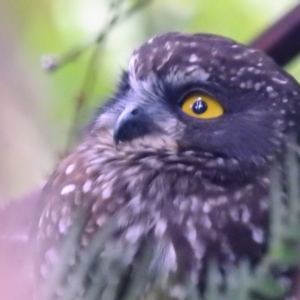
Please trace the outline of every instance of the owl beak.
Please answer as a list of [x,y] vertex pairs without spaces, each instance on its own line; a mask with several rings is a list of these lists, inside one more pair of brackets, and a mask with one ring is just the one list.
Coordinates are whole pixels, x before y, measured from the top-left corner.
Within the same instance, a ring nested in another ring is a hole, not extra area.
[[121,113],[115,125],[114,129],[113,138],[116,145],[121,141],[122,142],[130,141],[139,137],[141,137],[151,132],[151,130],[153,122],[152,121],[142,108],[135,106],[130,105]]

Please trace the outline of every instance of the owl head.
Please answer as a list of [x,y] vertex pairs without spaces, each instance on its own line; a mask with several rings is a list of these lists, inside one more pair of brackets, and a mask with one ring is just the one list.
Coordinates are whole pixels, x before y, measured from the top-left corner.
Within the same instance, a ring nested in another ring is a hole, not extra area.
[[287,133],[296,130],[300,122],[300,88],[297,82],[270,58],[260,51],[240,44],[230,39],[210,34],[194,34],[168,33],[152,38],[134,51],[129,61],[128,68],[123,74],[117,91],[99,111],[93,126],[93,134],[99,136],[105,132],[107,136],[107,143],[115,146],[118,151],[125,151],[139,155],[151,150],[161,155],[170,153],[179,160],[183,158],[193,164],[203,161],[202,167],[219,172],[239,171],[244,174],[249,170],[265,168],[280,154],[285,143]]

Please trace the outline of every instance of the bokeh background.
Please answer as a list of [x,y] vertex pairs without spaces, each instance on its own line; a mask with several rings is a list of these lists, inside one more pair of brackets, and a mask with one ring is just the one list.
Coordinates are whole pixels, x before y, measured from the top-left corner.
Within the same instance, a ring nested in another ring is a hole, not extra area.
[[[90,51],[88,51],[75,60],[53,72],[46,72],[42,67],[42,56],[49,53],[63,54],[73,47],[93,40],[108,21],[111,0],[0,0],[0,200],[4,201],[24,194],[43,182],[51,172],[67,142],[74,113],[76,96],[80,90],[85,77]],[[97,65],[98,75],[94,88],[89,91],[89,100],[85,107],[86,113],[84,118],[88,120],[88,115],[112,92],[122,69],[126,67],[127,61],[132,50],[152,35],[168,31],[203,32],[215,33],[233,38],[240,42],[248,43],[298,3],[298,0],[150,0],[148,6],[137,12],[131,17],[114,28],[103,45]],[[295,59],[286,69],[300,81],[300,59]]]

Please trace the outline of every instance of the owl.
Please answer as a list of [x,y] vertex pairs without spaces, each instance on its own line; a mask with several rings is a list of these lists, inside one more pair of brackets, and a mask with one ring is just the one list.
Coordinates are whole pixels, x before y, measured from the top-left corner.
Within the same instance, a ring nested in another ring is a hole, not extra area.
[[[134,51],[114,93],[97,112],[86,135],[76,149],[60,163],[46,185],[41,195],[42,211],[36,231],[36,274],[38,286],[48,285],[47,297],[40,296],[36,299],[162,299],[175,300],[192,299],[184,283],[190,283],[200,294],[204,292],[210,262],[214,262],[225,281],[228,269],[247,259],[252,267],[259,263],[269,247],[270,168],[276,162],[281,160],[288,134],[298,131],[300,122],[300,88],[298,83],[265,54],[224,37],[207,34],[166,33],[152,38]],[[140,283],[141,288],[134,292],[127,286],[133,280]],[[84,266],[80,280],[73,276],[79,265]],[[72,284],[73,292],[67,289]]]

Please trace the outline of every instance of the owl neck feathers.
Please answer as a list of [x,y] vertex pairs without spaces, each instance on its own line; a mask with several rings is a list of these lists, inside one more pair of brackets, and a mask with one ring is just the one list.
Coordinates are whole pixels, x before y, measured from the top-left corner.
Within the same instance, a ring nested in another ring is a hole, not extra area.
[[188,173],[192,176],[204,178],[218,184],[233,184],[245,182],[246,184],[253,181],[258,176],[264,176],[268,173],[270,162],[266,162],[259,164],[243,165],[234,158],[229,158],[219,157],[210,153],[196,150],[184,150],[179,148],[177,143],[170,137],[166,136],[150,136],[132,141],[115,145],[112,138],[112,132],[106,131],[101,134],[93,135],[92,138],[87,137],[83,145],[79,147],[79,151],[84,150],[84,152],[89,153],[87,161],[87,165],[99,164],[103,166],[108,165],[121,170],[139,167],[141,171],[145,170],[153,172],[173,172],[178,171]]

